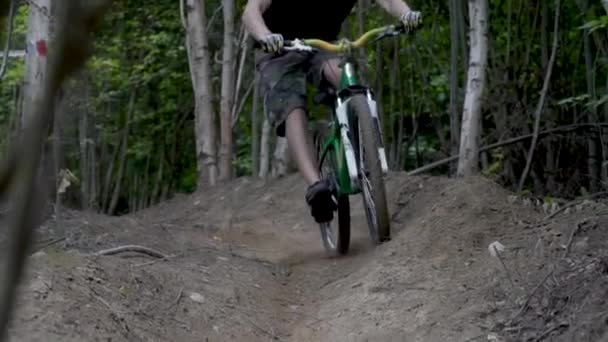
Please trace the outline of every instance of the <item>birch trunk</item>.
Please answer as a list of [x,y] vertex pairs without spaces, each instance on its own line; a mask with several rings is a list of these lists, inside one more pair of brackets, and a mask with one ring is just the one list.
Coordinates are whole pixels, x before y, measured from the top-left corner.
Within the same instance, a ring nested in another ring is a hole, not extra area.
[[289,152],[288,148],[287,139],[283,137],[278,137],[276,141],[273,159],[272,176],[277,178],[285,176],[287,173],[289,161]]
[[183,7],[185,1],[187,9],[181,9],[183,24],[186,30],[186,45],[195,99],[195,127],[197,162],[199,185],[204,184],[215,185],[217,176],[215,116],[213,111],[209,45],[208,47],[207,21],[205,13],[205,0],[181,0],[179,4]]
[[[24,80],[23,113],[33,113],[32,108],[37,108],[40,104],[42,97],[45,80],[47,76],[47,43],[50,37],[51,29],[51,0],[32,0],[29,6],[26,41],[26,47]],[[26,115],[22,115],[22,125],[30,119]]]
[[484,91],[486,79],[487,52],[488,46],[488,4],[487,0],[469,0],[470,28],[470,50],[469,67],[467,81],[467,89],[464,104],[458,167],[457,172],[458,176],[469,176],[473,175],[478,171],[479,149],[479,140],[481,119],[482,97]]
[[234,39],[234,0],[223,0],[224,32],[224,36],[222,60],[222,75],[221,98],[220,104],[221,110],[221,142],[220,165],[220,179],[225,180],[232,178],[233,169],[232,162],[233,139],[232,122],[232,110],[234,99],[234,80],[235,76],[234,63],[235,56]]

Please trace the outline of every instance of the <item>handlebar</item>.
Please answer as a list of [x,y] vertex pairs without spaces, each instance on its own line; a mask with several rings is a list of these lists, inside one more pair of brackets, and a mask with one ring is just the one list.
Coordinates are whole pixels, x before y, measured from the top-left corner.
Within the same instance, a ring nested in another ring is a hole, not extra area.
[[366,45],[371,40],[377,41],[387,37],[398,35],[409,32],[402,23],[395,25],[389,25],[369,30],[352,42],[347,39],[340,40],[337,44],[318,39],[306,39],[284,40],[284,50],[312,51],[314,49],[335,53],[341,53],[360,48]]

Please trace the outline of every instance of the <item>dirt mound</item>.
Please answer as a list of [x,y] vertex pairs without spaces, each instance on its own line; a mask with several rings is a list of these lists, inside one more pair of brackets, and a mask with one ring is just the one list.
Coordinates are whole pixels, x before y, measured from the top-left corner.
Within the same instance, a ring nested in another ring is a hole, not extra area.
[[[370,245],[360,198],[352,201],[353,248],[347,257],[327,258],[317,229],[303,201],[304,186],[297,174],[268,183],[242,178],[208,192],[182,196],[139,213],[117,218],[69,211],[59,220],[45,223],[40,238],[51,243],[32,258],[29,281],[24,285],[12,333],[15,341],[126,340],[185,341],[266,340],[313,341],[429,341],[522,340],[598,341],[605,332],[608,306],[605,302],[608,270],[604,206],[598,203],[545,221],[543,210],[510,201],[511,194],[483,177],[460,180],[432,177],[407,177],[402,174],[391,174],[387,182],[394,239],[376,248]],[[96,257],[90,253],[126,244],[144,245],[167,255],[162,260],[135,253]],[[497,241],[506,249],[493,257],[487,247]]]

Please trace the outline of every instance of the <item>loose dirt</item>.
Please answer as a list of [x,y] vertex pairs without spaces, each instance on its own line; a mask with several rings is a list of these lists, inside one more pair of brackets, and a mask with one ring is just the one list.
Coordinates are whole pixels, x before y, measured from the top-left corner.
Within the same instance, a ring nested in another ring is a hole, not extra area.
[[[181,195],[165,203],[124,217],[108,217],[89,213],[66,211],[40,228],[37,247],[30,260],[27,280],[23,285],[11,331],[12,341],[464,341],[608,341],[608,236],[606,228],[608,208],[600,201],[580,203],[548,220],[541,207],[531,206],[485,178],[452,179],[391,174],[387,182],[394,239],[380,246],[370,246],[360,198],[352,201],[353,238],[351,250],[347,256],[331,258],[323,250],[318,231],[303,202],[304,186],[297,174],[270,182],[245,179],[187,196]],[[95,251],[131,244],[149,247],[168,256],[162,260],[138,253],[96,256]],[[492,257],[488,246],[497,241],[506,248]]]

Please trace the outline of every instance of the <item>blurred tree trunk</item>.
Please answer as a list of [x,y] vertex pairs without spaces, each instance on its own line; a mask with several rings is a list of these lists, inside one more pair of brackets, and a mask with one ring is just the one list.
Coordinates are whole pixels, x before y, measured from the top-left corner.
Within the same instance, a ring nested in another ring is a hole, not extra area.
[[469,67],[467,79],[467,88],[464,105],[458,167],[457,172],[458,176],[471,176],[478,172],[479,164],[479,145],[481,129],[481,120],[482,98],[485,89],[488,48],[488,0],[469,0],[470,30],[470,50]]
[[[36,108],[40,103],[44,85],[44,81],[47,76],[47,46],[51,33],[51,26],[52,0],[37,0],[34,5],[30,4],[28,14],[26,41],[26,50],[25,61],[24,82],[23,113],[33,113],[32,108]],[[22,115],[23,122],[30,119]]]

